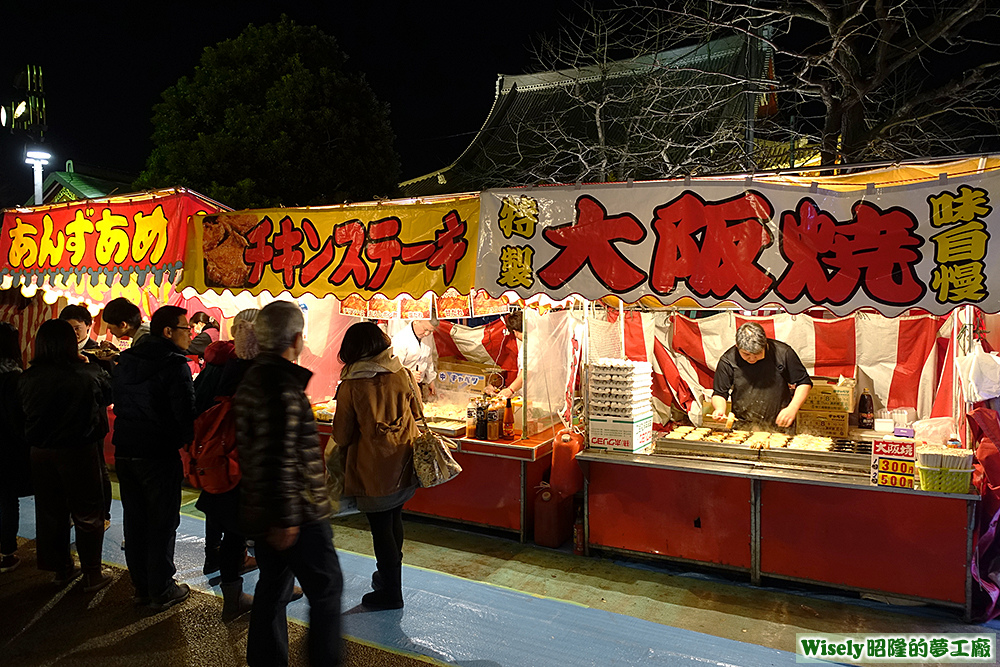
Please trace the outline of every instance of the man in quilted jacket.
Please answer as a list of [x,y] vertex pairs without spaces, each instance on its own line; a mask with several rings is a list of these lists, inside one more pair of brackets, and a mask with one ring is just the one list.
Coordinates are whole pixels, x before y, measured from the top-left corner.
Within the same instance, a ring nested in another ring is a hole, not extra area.
[[238,449],[242,474],[240,519],[245,535],[254,538],[259,578],[254,594],[247,648],[247,663],[251,667],[288,665],[288,647],[286,607],[292,596],[294,579],[298,579],[310,605],[308,648],[311,665],[340,665],[342,576],[328,518],[331,512],[325,477],[325,464],[309,400],[304,391],[312,373],[295,363],[303,349],[304,317],[297,304],[278,300],[261,309],[253,326],[261,352],[242,380],[234,398]]

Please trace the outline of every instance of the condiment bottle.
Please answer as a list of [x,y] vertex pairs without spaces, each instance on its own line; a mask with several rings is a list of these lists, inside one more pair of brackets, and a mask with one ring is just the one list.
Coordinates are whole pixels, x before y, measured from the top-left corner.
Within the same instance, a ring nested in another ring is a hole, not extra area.
[[511,399],[509,396],[506,400],[506,405],[504,411],[502,430],[502,435],[504,439],[510,440],[515,437],[514,430],[514,417]]
[[500,416],[500,411],[499,404],[495,403],[491,403],[487,411],[487,440],[499,440],[501,431]]
[[874,399],[866,387],[859,399],[858,407],[859,415],[858,426],[862,429],[874,429]]
[[466,434],[465,434],[467,438],[476,438],[477,416],[477,408],[475,396],[471,397],[467,407]]
[[488,435],[487,418],[487,404],[485,400],[481,398],[476,405],[476,414],[477,416],[475,438],[481,440],[486,440]]

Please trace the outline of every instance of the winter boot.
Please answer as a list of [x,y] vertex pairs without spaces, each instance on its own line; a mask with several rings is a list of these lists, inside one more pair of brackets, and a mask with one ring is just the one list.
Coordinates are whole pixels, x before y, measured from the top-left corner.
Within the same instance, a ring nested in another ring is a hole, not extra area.
[[222,621],[226,623],[233,621],[250,611],[251,612],[253,596],[243,593],[242,578],[235,581],[221,584],[224,602],[222,613]]
[[369,610],[387,610],[400,609],[404,606],[401,589],[394,591],[387,589],[382,589],[363,595],[361,605]]
[[221,558],[220,553],[222,547],[217,546],[213,547],[205,547],[205,560],[203,568],[203,574],[207,576],[220,569]]

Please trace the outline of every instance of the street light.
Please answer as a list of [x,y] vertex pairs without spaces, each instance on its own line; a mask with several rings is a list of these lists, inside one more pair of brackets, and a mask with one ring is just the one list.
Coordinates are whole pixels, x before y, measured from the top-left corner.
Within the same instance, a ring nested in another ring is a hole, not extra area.
[[48,152],[38,148],[33,148],[26,151],[25,163],[32,166],[34,178],[34,205],[39,206],[42,204],[42,174],[43,172],[42,167],[48,164],[48,159],[52,156]]

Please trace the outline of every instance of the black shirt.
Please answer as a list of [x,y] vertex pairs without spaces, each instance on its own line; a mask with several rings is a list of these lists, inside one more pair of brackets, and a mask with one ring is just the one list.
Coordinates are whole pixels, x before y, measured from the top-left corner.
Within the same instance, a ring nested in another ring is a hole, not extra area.
[[811,379],[795,351],[785,343],[767,338],[764,358],[753,364],[744,361],[735,345],[726,351],[719,360],[714,377],[713,394],[729,399],[731,391],[732,410],[737,419],[745,423],[773,428],[778,413],[790,403],[792,395],[789,386],[812,385]]

